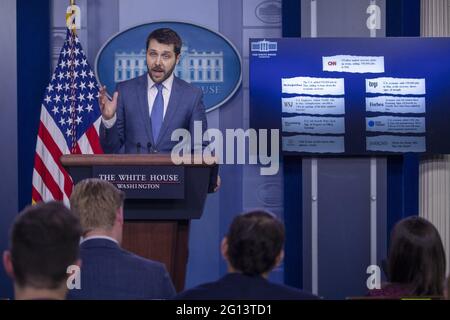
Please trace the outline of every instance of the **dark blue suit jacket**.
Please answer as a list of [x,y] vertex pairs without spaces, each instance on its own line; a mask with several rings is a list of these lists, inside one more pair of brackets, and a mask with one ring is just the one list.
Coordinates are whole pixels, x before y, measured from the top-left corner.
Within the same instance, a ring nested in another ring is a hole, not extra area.
[[319,299],[314,295],[292,287],[271,282],[259,276],[250,276],[239,273],[229,273],[217,281],[201,285],[178,294],[174,299],[181,300],[302,300]]
[[[105,153],[137,153],[170,152],[179,141],[171,141],[171,135],[174,130],[181,128],[189,131],[193,141],[194,137],[194,121],[202,121],[202,134],[207,128],[207,123],[202,90],[174,76],[169,102],[158,137],[153,137],[149,112],[148,95],[147,96],[148,82],[147,74],[119,83],[116,90],[119,94],[116,114],[117,118],[115,125],[108,130],[102,123],[100,127],[100,142]],[[142,150],[138,150],[138,144],[141,146]]]
[[81,290],[74,289],[69,290],[68,299],[167,299],[175,296],[175,291],[171,280],[163,264],[143,258],[120,248],[115,242],[105,239],[91,239],[82,243],[80,247],[80,253],[82,262],[81,269]]

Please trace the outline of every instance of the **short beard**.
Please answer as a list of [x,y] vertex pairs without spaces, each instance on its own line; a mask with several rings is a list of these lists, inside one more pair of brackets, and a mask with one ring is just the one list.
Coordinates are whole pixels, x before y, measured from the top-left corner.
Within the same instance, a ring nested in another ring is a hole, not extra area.
[[170,77],[174,70],[176,66],[176,62],[173,67],[167,72],[161,80],[157,81],[156,82],[154,78],[153,80],[153,77],[151,73],[151,69],[150,69],[147,64],[148,74],[154,83],[161,83],[168,79]]

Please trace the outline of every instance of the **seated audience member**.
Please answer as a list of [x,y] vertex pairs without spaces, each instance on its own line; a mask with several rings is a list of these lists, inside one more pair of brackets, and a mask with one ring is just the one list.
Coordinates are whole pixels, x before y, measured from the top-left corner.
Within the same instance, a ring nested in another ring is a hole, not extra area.
[[446,265],[444,249],[440,236],[436,228],[429,222],[423,218],[414,216],[403,219],[396,224],[391,235],[390,246],[387,263],[387,276],[390,283],[383,284],[381,289],[369,290],[369,296],[385,297],[392,298],[399,298],[407,296],[442,296],[445,276]]
[[122,235],[124,220],[123,215],[124,193],[113,186],[111,183],[97,179],[86,179],[76,185],[70,198],[71,208],[74,213],[79,216],[83,232],[83,238],[80,245],[81,249],[80,253],[82,261],[81,274],[81,289],[70,290],[68,299],[166,299],[174,296],[175,292],[172,282],[163,264],[140,257],[121,248]]
[[282,262],[284,253],[283,249],[285,237],[284,225],[273,215],[264,211],[253,211],[235,217],[226,236],[222,241],[221,252],[227,263],[229,273],[215,282],[207,283],[181,293],[175,298],[180,300],[203,299],[217,300],[222,299],[254,299],[263,300],[317,299],[318,297],[295,288],[284,285],[273,283],[267,280],[269,273]]
[[17,217],[12,227],[10,238],[10,250],[4,252],[3,257],[4,268],[9,276],[13,279],[15,296],[16,300],[60,300],[65,299],[67,292],[68,267],[72,265],[79,265],[79,242],[81,234],[81,229],[78,219],[61,202],[41,203],[25,208]]

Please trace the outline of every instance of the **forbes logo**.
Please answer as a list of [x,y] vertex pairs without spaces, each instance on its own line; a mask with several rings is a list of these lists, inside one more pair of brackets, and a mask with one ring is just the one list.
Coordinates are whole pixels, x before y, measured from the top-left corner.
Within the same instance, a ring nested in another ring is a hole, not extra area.
[[207,112],[216,109],[228,101],[239,88],[242,78],[241,57],[232,43],[219,33],[194,24],[179,22],[156,22],[136,26],[125,30],[115,35],[104,44],[97,56],[95,66],[99,84],[107,86],[108,93],[112,95],[117,83],[137,77],[147,73],[145,42],[149,34],[155,29],[167,27],[173,29],[179,34],[183,41],[180,60],[174,71],[176,76],[199,87],[204,93],[204,103]]

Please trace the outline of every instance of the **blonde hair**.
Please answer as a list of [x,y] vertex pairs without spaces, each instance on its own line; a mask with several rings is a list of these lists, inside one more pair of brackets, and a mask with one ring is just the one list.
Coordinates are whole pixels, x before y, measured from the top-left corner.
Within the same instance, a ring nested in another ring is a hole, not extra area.
[[94,229],[102,229],[109,230],[113,227],[116,217],[118,208],[123,207],[125,196],[123,191],[119,190],[109,182],[98,179],[93,178],[83,180],[76,185],[70,198],[71,209],[79,218],[84,234]]

